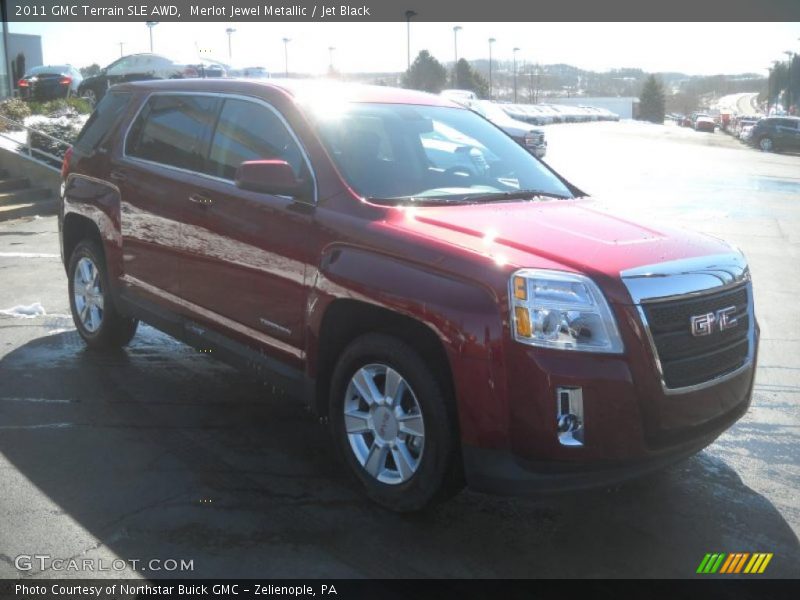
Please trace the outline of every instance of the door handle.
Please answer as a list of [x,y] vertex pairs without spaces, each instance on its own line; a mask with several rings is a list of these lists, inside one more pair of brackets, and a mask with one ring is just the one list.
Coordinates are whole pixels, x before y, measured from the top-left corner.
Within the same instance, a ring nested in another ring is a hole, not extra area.
[[203,194],[197,193],[192,193],[188,198],[192,203],[206,206],[210,206],[214,203],[213,199]]
[[110,178],[116,182],[123,183],[127,180],[127,176],[125,172],[118,170],[112,170],[110,174]]

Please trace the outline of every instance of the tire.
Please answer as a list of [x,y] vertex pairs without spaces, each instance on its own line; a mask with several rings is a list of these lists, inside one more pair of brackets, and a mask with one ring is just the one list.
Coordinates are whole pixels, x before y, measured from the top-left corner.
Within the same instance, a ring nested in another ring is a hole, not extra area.
[[138,326],[138,320],[122,315],[115,306],[111,294],[103,251],[97,242],[92,240],[82,240],[75,248],[70,258],[68,269],[68,285],[71,313],[78,332],[91,349],[114,349],[123,347],[131,341]]
[[772,139],[768,136],[764,136],[759,139],[758,144],[760,149],[765,152],[771,152],[775,150],[774,144]]
[[87,88],[81,92],[80,91],[80,96],[87,100],[93,108],[97,103],[98,99],[95,91],[90,88]]
[[[384,334],[368,334],[354,340],[341,355],[332,376],[329,403],[329,417],[333,439],[341,458],[369,497],[383,507],[399,512],[419,510],[450,497],[463,487],[455,411],[441,384],[415,351],[399,339]],[[386,404],[386,389],[387,377],[402,384],[393,387],[397,392],[391,406]],[[345,410],[349,415],[346,425]],[[368,377],[374,386],[370,387]]]

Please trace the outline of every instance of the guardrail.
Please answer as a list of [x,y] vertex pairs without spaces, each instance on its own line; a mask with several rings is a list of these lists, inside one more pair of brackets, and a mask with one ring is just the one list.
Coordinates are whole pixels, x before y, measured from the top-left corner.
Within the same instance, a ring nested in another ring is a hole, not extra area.
[[25,141],[23,142],[9,135],[7,131],[0,131],[0,136],[17,144],[22,148],[24,154],[52,169],[58,171],[59,169],[51,164],[37,157],[37,155],[45,158],[60,164],[63,160],[63,154],[59,156],[31,146],[31,133],[42,136],[56,143],[64,148],[64,153],[72,145],[71,143],[53,136],[2,115],[0,115],[0,121],[13,125],[16,131],[22,130],[26,131]]

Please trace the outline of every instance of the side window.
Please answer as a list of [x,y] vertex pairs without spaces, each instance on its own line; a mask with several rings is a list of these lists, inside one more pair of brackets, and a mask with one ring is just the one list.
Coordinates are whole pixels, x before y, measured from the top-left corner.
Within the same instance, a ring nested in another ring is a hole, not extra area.
[[205,171],[212,175],[232,180],[239,165],[245,161],[263,159],[282,159],[289,162],[298,178],[305,167],[301,151],[279,117],[265,106],[245,100],[229,99],[224,102],[214,134],[210,152]]
[[97,105],[81,131],[75,143],[75,147],[80,151],[88,154],[94,151],[116,123],[130,102],[132,94],[123,92],[110,92],[105,95]]
[[154,95],[142,110],[130,130],[126,144],[126,155],[172,166],[197,171],[201,171],[207,134],[213,124],[216,114],[217,100],[209,96],[179,95]]

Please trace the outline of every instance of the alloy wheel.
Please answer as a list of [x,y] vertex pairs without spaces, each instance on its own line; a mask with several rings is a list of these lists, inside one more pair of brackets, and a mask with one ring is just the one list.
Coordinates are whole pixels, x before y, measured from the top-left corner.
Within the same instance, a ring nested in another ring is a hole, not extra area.
[[91,259],[85,256],[77,262],[73,276],[73,292],[76,315],[85,329],[90,333],[94,333],[101,327],[104,310],[104,297],[99,270]]
[[412,388],[402,375],[388,365],[374,363],[363,366],[353,374],[346,389],[343,409],[344,427],[352,452],[357,460],[370,476],[383,483],[395,485],[406,482],[417,472],[423,455],[425,436],[424,420],[420,406]]

